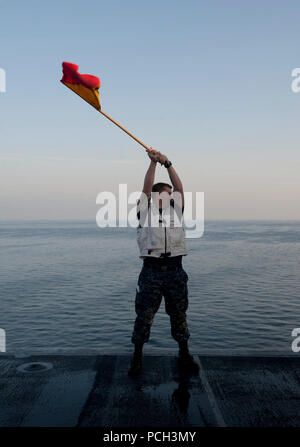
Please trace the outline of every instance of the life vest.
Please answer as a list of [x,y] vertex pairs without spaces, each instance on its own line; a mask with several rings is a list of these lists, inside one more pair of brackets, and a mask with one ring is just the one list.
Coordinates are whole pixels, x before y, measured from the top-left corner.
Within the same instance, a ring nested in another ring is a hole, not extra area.
[[181,255],[185,256],[187,253],[185,242],[185,232],[183,227],[178,225],[178,220],[175,226],[174,213],[170,213],[168,216],[160,215],[158,219],[162,226],[157,226],[151,225],[151,216],[153,217],[150,201],[148,204],[147,221],[147,225],[141,226],[141,223],[137,228],[137,242],[140,253],[140,258],[149,257],[172,257]]

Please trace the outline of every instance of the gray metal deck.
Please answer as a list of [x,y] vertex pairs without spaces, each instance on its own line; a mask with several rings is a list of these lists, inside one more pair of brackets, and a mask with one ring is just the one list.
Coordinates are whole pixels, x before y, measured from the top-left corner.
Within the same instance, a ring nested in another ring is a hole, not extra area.
[[[227,426],[236,427],[256,426],[300,426],[300,356],[286,357],[200,356],[195,356],[201,367],[199,375],[190,375],[178,367],[176,356],[158,356],[144,355],[142,375],[133,379],[127,375],[131,357],[127,355],[38,355],[21,358],[7,355],[0,355],[0,426],[96,426],[100,427],[135,426],[155,427],[166,426],[180,427]],[[49,369],[41,370],[37,366],[28,371],[22,371],[22,365],[33,362],[46,362],[53,366]]]

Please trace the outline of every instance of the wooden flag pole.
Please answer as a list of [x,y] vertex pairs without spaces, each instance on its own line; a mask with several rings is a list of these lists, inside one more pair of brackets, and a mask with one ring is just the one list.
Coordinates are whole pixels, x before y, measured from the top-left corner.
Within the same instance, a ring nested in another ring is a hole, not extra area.
[[105,113],[100,109],[99,112],[111,121],[126,133],[141,145],[148,151],[150,151],[152,150],[148,147],[141,141],[128,131],[116,121],[108,115]]

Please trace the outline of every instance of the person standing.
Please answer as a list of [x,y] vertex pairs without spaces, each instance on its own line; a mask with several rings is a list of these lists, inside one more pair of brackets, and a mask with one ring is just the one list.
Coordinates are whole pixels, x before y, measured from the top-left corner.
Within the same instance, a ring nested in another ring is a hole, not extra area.
[[[182,265],[182,257],[187,255],[184,237],[184,230],[180,222],[184,208],[184,195],[182,183],[171,162],[167,157],[154,149],[150,148],[148,155],[151,161],[145,176],[142,195],[137,203],[137,215],[139,222],[137,230],[137,241],[143,266],[139,275],[136,290],[135,305],[136,317],[132,334],[131,341],[135,346],[128,374],[133,375],[140,373],[142,366],[142,352],[144,343],[148,342],[154,317],[160,306],[163,295],[165,299],[165,309],[170,318],[172,336],[178,344],[179,348],[178,360],[181,365],[195,373],[199,372],[199,366],[194,360],[189,351],[188,342],[190,335],[186,319],[186,313],[188,306],[188,276]],[[157,161],[168,170],[170,180],[173,186],[162,182],[154,184],[155,173]],[[180,225],[175,226],[175,212]],[[156,220],[157,225],[153,225],[152,220]]]

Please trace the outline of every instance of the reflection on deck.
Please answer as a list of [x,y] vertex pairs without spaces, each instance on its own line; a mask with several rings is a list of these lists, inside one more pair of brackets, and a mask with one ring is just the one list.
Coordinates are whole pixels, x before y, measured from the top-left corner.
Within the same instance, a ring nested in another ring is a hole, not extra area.
[[103,427],[130,426],[134,427],[191,426],[300,426],[300,356],[288,357],[198,356],[194,357],[201,365],[199,375],[192,375],[179,368],[176,356],[154,356],[144,355],[142,372],[136,379],[127,375],[131,357],[127,355],[37,355],[20,358],[7,355],[0,355],[0,426],[98,426]]

